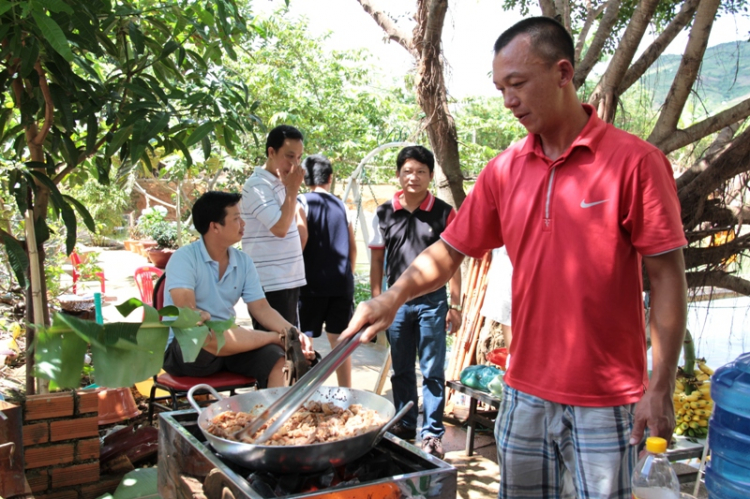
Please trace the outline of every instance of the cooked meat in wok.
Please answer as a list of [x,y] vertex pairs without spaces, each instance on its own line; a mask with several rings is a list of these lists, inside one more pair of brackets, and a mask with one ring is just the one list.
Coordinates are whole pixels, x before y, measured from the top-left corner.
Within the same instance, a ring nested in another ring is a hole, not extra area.
[[[262,445],[277,446],[308,445],[308,444],[334,442],[366,433],[382,426],[385,422],[375,410],[365,409],[359,404],[353,404],[345,409],[330,403],[308,402],[295,412],[276,434],[275,434]],[[227,411],[214,417],[207,431],[218,437],[232,440],[235,433],[249,424],[254,419],[250,413]],[[253,444],[255,440],[273,421],[268,421],[251,437],[244,438],[243,442]]]

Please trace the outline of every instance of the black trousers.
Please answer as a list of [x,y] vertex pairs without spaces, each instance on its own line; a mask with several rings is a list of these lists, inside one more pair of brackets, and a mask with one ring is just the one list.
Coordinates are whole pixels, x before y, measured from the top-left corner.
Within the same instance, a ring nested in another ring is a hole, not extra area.
[[[272,308],[278,312],[283,318],[299,329],[298,309],[299,293],[300,289],[298,287],[275,291],[265,292],[266,298]],[[253,329],[266,330],[271,330],[268,326],[262,324],[252,316]]]

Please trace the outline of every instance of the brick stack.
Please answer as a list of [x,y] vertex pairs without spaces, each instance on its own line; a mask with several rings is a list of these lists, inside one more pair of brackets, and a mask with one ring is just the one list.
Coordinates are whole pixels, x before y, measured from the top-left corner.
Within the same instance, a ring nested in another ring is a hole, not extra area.
[[32,491],[37,499],[91,499],[99,496],[103,484],[99,483],[99,463],[100,445],[98,437],[98,397],[95,391],[65,392],[28,396],[24,404],[24,415],[23,438],[25,453],[25,473]]

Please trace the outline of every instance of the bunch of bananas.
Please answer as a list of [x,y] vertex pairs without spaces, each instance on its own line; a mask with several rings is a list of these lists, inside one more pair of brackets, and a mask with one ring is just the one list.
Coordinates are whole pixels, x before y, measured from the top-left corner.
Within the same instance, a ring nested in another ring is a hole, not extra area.
[[675,434],[696,437],[706,437],[708,433],[708,425],[713,407],[713,403],[710,393],[710,377],[715,371],[705,364],[705,359],[696,359],[695,364],[698,368],[698,372],[693,376],[687,376],[681,367],[678,372],[675,391],[673,396],[676,420]]

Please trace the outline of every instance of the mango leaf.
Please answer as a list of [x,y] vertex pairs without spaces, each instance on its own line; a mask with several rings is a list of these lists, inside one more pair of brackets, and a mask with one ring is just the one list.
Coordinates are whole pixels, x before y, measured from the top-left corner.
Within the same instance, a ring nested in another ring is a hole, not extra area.
[[25,289],[28,285],[26,278],[26,273],[29,266],[29,262],[27,254],[19,242],[15,238],[3,233],[2,238],[8,258],[19,285]]
[[52,12],[63,12],[67,14],[73,14],[73,9],[61,0],[35,0],[40,4]]
[[77,220],[74,212],[70,205],[64,202],[59,206],[66,229],[66,254],[69,255],[74,251],[77,235]]
[[94,151],[97,143],[97,137],[99,128],[98,123],[98,117],[95,113],[91,113],[87,120],[86,152],[90,154]]
[[67,201],[70,205],[74,207],[84,222],[89,231],[96,232],[96,228],[95,223],[91,215],[83,204],[74,198],[68,195],[62,195],[65,201]]
[[34,68],[34,66],[39,56],[39,45],[34,37],[29,37],[24,45],[21,53],[22,57],[22,64],[19,72],[20,76],[24,78],[28,76]]
[[185,144],[188,148],[195,144],[202,139],[207,136],[210,132],[214,130],[214,123],[209,121],[204,123],[196,128],[187,140]]
[[129,27],[128,25],[130,39],[137,54],[140,55],[144,52],[144,36],[137,25],[133,22],[130,22]]
[[40,30],[55,51],[61,55],[67,62],[73,62],[73,55],[65,35],[59,25],[42,11],[33,8],[31,13]]
[[35,375],[46,379],[53,380],[61,388],[76,388],[80,386],[81,376],[84,361],[84,357],[87,347],[87,342],[77,334],[66,327],[64,332],[55,332],[55,325],[58,324],[60,314],[56,314],[53,326],[47,330],[37,329],[35,348]]

